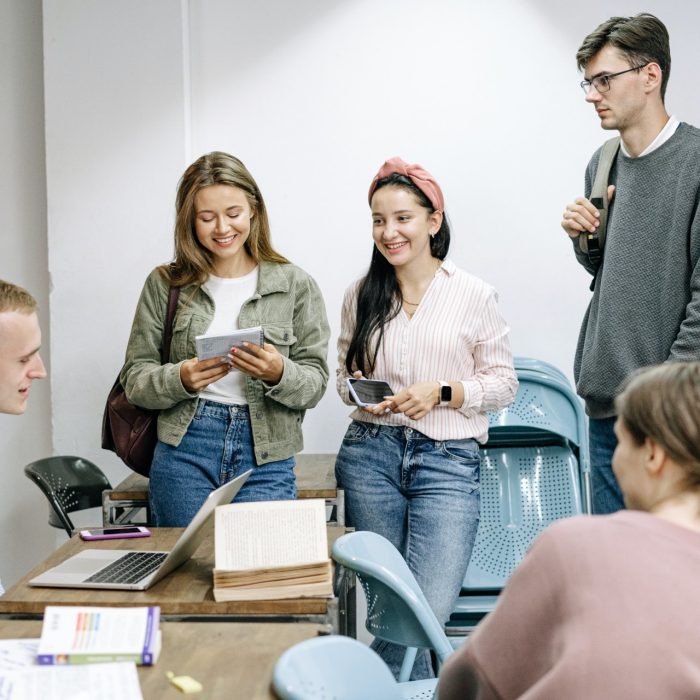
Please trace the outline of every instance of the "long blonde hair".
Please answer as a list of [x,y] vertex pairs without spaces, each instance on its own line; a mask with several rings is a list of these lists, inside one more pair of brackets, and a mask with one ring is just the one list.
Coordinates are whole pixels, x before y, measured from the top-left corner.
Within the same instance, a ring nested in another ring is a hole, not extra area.
[[195,233],[195,198],[198,191],[204,187],[220,184],[232,186],[243,191],[254,214],[251,223],[250,234],[244,245],[247,252],[256,262],[265,261],[285,264],[290,262],[274,250],[271,243],[269,222],[264,200],[255,180],[242,162],[232,155],[217,150],[200,157],[187,168],[179,182],[176,200],[175,245],[175,256],[172,264],[161,266],[160,272],[171,286],[183,286],[194,283],[200,285],[205,282],[213,267],[213,255],[200,244]]

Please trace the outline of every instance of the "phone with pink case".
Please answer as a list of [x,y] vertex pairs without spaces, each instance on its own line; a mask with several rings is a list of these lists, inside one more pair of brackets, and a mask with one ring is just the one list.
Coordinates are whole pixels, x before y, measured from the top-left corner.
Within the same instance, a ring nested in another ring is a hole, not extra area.
[[152,534],[148,529],[142,526],[124,526],[120,527],[94,528],[84,529],[80,531],[80,537],[84,540],[97,540],[110,539],[147,537]]

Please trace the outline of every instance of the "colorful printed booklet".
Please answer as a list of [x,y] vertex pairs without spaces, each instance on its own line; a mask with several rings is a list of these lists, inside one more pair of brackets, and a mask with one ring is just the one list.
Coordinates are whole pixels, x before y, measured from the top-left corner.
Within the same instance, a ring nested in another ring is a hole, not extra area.
[[81,664],[132,661],[140,665],[153,665],[157,660],[161,645],[160,620],[160,607],[121,608],[64,606],[47,606],[45,610],[42,633],[37,652],[37,663],[41,665],[66,664]]

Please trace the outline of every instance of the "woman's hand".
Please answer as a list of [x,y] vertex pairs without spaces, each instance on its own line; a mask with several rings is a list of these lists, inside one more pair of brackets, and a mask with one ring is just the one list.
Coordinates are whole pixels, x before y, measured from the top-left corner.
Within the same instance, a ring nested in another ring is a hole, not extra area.
[[432,381],[416,383],[390,397],[385,401],[374,406],[375,413],[382,413],[388,408],[394,413],[401,413],[414,420],[419,420],[429,413],[440,401],[439,395],[440,383]]
[[230,370],[230,365],[222,358],[210,358],[206,360],[200,361],[196,358],[184,361],[180,367],[180,376],[182,384],[189,393],[196,393],[212,383],[226,376]]
[[281,379],[284,369],[284,362],[282,356],[273,345],[266,343],[261,347],[254,344],[245,342],[245,350],[233,347],[229,356],[233,367],[254,378],[262,380],[271,385],[276,385]]

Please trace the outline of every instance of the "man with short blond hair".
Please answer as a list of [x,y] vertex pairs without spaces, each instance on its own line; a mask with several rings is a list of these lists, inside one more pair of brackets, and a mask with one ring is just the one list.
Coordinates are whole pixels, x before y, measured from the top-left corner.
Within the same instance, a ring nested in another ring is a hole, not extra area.
[[41,342],[41,333],[36,312],[37,304],[33,296],[24,289],[12,283],[0,280],[0,413],[20,415],[25,411],[31,385],[34,380],[44,378],[47,372],[39,353]]

